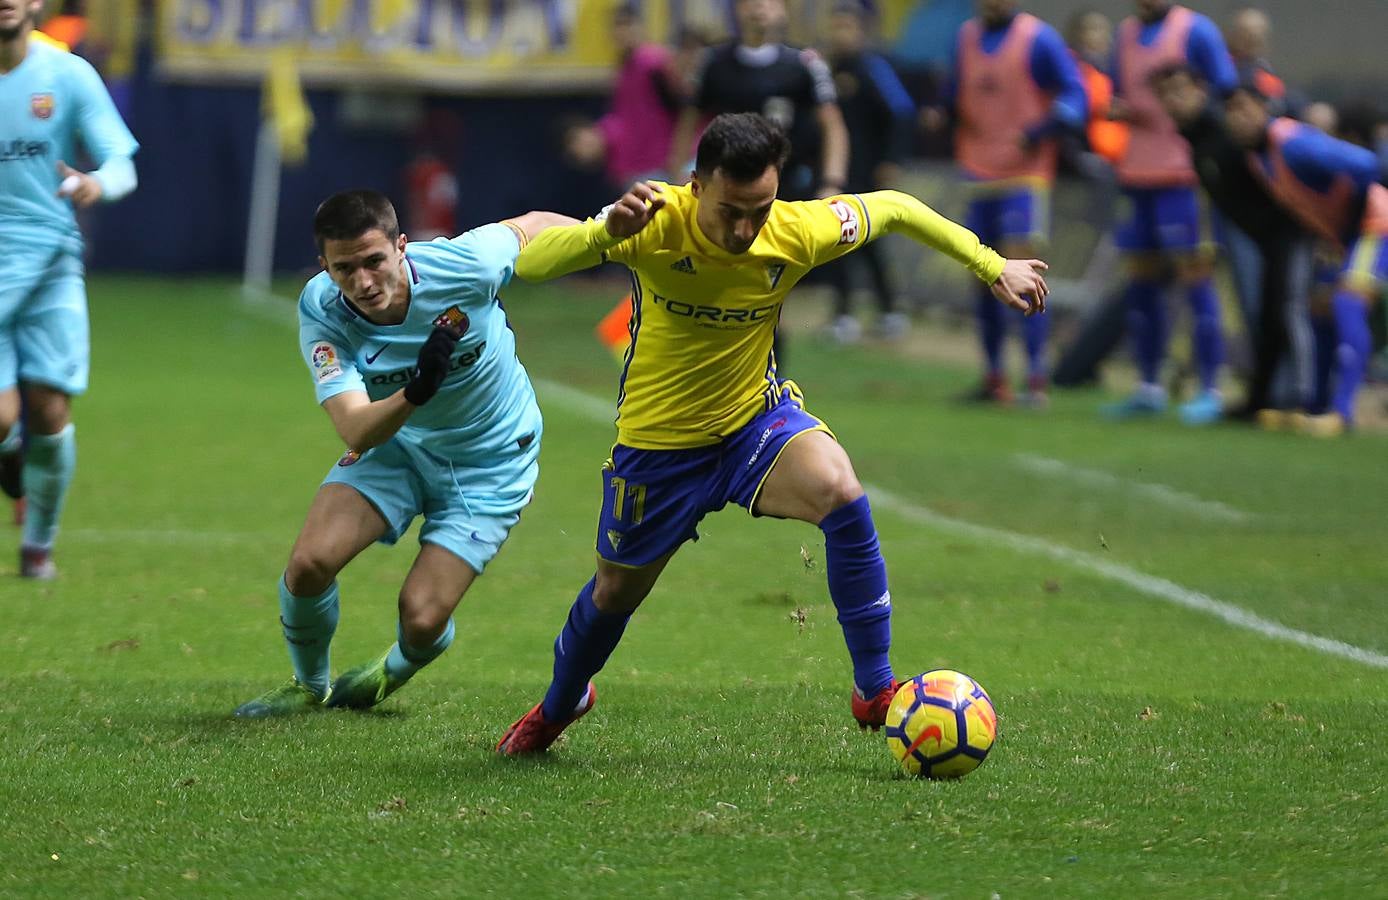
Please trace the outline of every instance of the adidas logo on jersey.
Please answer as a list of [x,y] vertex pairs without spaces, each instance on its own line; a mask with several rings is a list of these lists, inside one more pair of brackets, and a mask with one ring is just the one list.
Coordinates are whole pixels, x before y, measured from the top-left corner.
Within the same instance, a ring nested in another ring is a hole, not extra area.
[[692,275],[697,273],[693,263],[689,256],[685,256],[674,263],[669,267],[674,271]]

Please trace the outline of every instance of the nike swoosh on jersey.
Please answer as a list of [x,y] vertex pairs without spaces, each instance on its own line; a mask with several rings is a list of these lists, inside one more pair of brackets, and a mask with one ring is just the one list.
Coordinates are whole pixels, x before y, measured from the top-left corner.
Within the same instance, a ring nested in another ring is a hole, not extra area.
[[374,355],[367,355],[365,359],[367,365],[373,364],[375,361],[391,344],[387,343],[380,348]]

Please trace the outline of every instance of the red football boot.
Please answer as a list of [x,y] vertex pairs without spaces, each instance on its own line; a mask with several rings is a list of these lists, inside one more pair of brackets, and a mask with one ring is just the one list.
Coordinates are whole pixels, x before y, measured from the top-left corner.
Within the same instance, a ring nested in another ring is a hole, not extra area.
[[899,686],[894,677],[889,685],[870,698],[863,695],[855,685],[851,700],[851,713],[863,731],[870,728],[876,733],[885,723],[888,708]]
[[591,711],[596,700],[596,690],[591,681],[578,708],[570,717],[558,722],[550,722],[545,719],[542,709],[542,704],[538,704],[510,726],[496,746],[496,751],[502,755],[513,756],[536,754],[546,751],[567,727]]

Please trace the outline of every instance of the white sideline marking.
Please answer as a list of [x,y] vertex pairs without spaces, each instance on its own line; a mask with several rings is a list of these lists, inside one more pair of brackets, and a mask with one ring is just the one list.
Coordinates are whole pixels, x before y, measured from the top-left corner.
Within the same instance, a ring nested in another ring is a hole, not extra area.
[[1187,511],[1203,518],[1238,524],[1247,523],[1255,517],[1251,514],[1218,501],[1208,500],[1163,484],[1131,480],[1103,471],[1078,466],[1048,457],[1021,453],[1013,455],[1012,460],[1017,467],[1033,474],[1063,478],[1081,485],[1098,489],[1130,492],[1158,504]]
[[[1102,558],[1027,535],[986,526],[951,517],[910,502],[885,489],[865,483],[864,487],[879,508],[889,510],[906,520],[956,536],[962,534],[989,545],[1002,545],[1019,552],[1048,557],[1123,585],[1156,599],[1207,614],[1238,628],[1373,667],[1388,669],[1388,655],[1354,645],[1295,629],[1197,591]],[[615,416],[614,404],[573,387],[546,379],[532,379],[539,393],[598,423],[611,425]],[[290,321],[275,305],[264,301],[243,303],[243,308],[282,323]]]
[[[1388,669],[1388,656],[1372,650],[1295,629],[1205,594],[1102,558],[1027,535],[973,523],[942,514],[908,501],[881,487],[864,484],[875,506],[889,511],[910,522],[928,527],[956,537],[962,534],[990,546],[1002,545],[1016,552],[1048,557],[1123,585],[1150,597],[1210,615],[1236,627],[1252,631],[1268,638],[1284,641],[1374,667]],[[534,384],[541,395],[556,399],[563,405],[597,422],[608,424],[613,420],[613,404],[569,386],[543,379],[535,379]]]
[[1259,634],[1379,668],[1388,668],[1388,656],[1368,649],[1295,629],[1208,595],[1099,557],[1035,537],[960,520],[911,503],[879,487],[864,485],[874,503],[897,514],[906,520],[957,536],[962,533],[988,545],[1002,545],[1016,551],[1049,557],[1124,585],[1151,597],[1211,615],[1227,623]]

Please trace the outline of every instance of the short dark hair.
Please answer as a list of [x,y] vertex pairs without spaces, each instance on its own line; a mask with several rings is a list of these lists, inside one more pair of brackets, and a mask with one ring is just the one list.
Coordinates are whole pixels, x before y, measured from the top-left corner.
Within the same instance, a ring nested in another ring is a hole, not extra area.
[[1253,79],[1246,79],[1237,83],[1224,97],[1225,102],[1240,94],[1246,94],[1265,106],[1269,103],[1270,98]]
[[763,116],[753,113],[735,113],[716,116],[703,133],[697,148],[695,171],[702,178],[711,178],[716,171],[722,170],[728,178],[740,182],[754,181],[763,175],[768,166],[774,166],[779,173],[790,153],[790,142],[782,130]]
[[1186,76],[1198,87],[1207,88],[1208,84],[1203,75],[1193,66],[1189,62],[1181,61],[1174,61],[1162,65],[1154,69],[1148,76],[1148,84],[1154,87],[1170,78],[1182,75]]
[[349,240],[357,238],[372,230],[381,230],[389,241],[394,242],[401,233],[396,209],[385,195],[371,189],[354,189],[334,194],[320,204],[314,216],[313,231],[315,242],[321,255],[326,240]]

